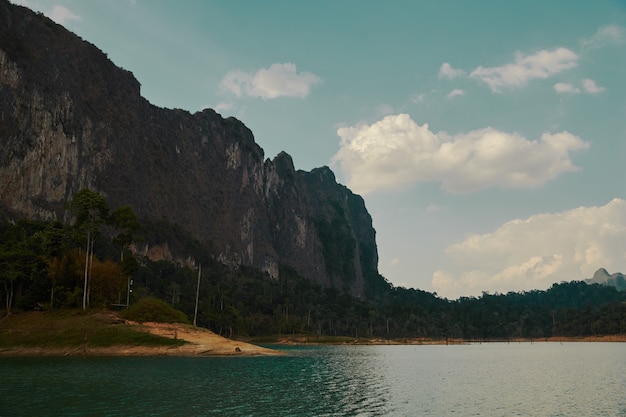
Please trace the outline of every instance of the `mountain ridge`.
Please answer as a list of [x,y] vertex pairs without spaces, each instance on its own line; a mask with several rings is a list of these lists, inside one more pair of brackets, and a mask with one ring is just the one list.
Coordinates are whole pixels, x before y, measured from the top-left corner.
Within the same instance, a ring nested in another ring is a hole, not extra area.
[[112,206],[130,205],[139,217],[177,224],[194,238],[204,243],[216,259],[231,266],[244,265],[257,267],[273,277],[278,277],[281,265],[286,265],[314,282],[360,296],[385,280],[377,273],[378,257],[372,221],[362,198],[338,183],[329,167],[316,168],[308,172],[295,169],[292,158],[283,151],[273,159],[266,159],[252,132],[239,119],[223,117],[210,108],[194,113],[179,109],[163,109],[150,104],[140,93],[141,86],[133,74],[114,65],[102,51],[44,16],[0,0],[0,111],[0,211],[8,218],[24,217],[42,220],[70,220],[64,206],[79,189],[90,188],[104,195]]
[[594,274],[592,278],[584,280],[586,284],[598,284],[615,287],[618,291],[622,291],[626,290],[626,278],[623,273],[618,272],[611,274],[604,268],[599,268]]

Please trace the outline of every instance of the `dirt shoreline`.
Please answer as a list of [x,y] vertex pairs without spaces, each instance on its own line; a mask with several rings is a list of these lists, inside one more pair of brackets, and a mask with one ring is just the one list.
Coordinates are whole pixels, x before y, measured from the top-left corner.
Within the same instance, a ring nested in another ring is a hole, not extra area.
[[188,342],[181,346],[115,346],[105,347],[91,346],[87,343],[80,346],[56,347],[16,347],[0,349],[0,356],[150,356],[260,356],[283,355],[281,351],[266,348],[248,343],[225,338],[205,329],[181,324],[147,323],[126,322],[139,330],[164,337],[183,340]]
[[369,339],[362,338],[356,339],[347,339],[342,341],[334,342],[318,342],[315,337],[300,336],[290,337],[283,337],[276,343],[282,345],[457,345],[470,344],[493,343],[561,343],[584,342],[594,343],[600,342],[605,343],[609,342],[622,343],[626,342],[626,334],[618,335],[604,335],[579,337],[565,336],[556,336],[540,338],[483,339],[455,339],[451,338],[445,339],[414,338],[388,339],[377,338]]
[[[124,321],[124,324],[134,326],[137,330],[164,337],[183,340],[186,344],[179,346],[127,346],[119,345],[107,347],[91,346],[87,343],[79,346],[55,347],[22,347],[0,348],[0,357],[37,356],[186,356],[190,357],[201,356],[265,356],[286,355],[283,351],[266,348],[250,343],[225,338],[205,329],[183,324],[171,324],[147,322],[143,323]],[[299,336],[282,337],[274,343],[278,345],[395,345],[456,345],[490,343],[530,343],[611,342],[626,343],[626,334],[582,337],[556,337],[529,339],[520,338],[497,340],[479,340],[410,338],[394,339],[372,338],[343,338],[339,340],[331,341],[303,335]]]

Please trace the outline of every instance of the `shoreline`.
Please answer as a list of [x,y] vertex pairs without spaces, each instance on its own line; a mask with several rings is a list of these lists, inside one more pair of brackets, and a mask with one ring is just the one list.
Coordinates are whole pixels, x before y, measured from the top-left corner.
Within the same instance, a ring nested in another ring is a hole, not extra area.
[[[184,344],[173,346],[165,344],[154,346],[117,344],[112,346],[91,346],[88,341],[84,343],[75,343],[65,346],[20,346],[0,347],[0,357],[77,356],[89,357],[102,356],[162,356],[195,357],[224,356],[268,356],[287,355],[287,352],[280,350],[280,346],[313,346],[322,345],[353,346],[398,345],[464,345],[488,343],[573,343],[581,342],[590,343],[626,343],[626,334],[577,337],[520,338],[502,339],[464,339],[446,338],[440,339],[418,338],[400,338],[396,339],[374,338],[359,338],[340,336],[325,336],[293,335],[274,338],[235,340],[220,336],[207,329],[194,327],[188,324],[146,322],[142,323],[123,320],[116,313],[106,312],[93,315],[113,326],[120,325],[130,326],[136,331],[185,342]],[[277,349],[262,347],[254,343],[275,345]]]
[[[178,357],[222,357],[251,356],[281,356],[289,354],[276,349],[266,348],[250,343],[228,339],[212,333],[207,330],[195,329],[199,333],[207,333],[198,337],[184,345],[175,347],[163,346],[115,346],[105,347],[84,345],[80,346],[56,347],[22,347],[0,348],[0,358],[7,357],[153,357],[161,356]],[[272,344],[278,346],[390,346],[449,346],[502,343],[558,343],[562,344],[573,343],[626,343],[626,334],[615,336],[557,337],[530,339],[488,340],[452,340],[420,339],[400,340],[366,339],[330,343],[322,342],[281,340]],[[158,324],[161,330],[176,332],[173,327],[166,328],[160,327],[168,325]],[[180,338],[186,340],[182,333]]]
[[272,344],[289,346],[308,345],[418,345],[463,345],[489,343],[576,343],[580,342],[589,343],[626,343],[626,334],[620,334],[618,335],[573,336],[556,336],[537,338],[486,339],[458,339],[454,338],[442,339],[418,338],[385,339],[381,338],[351,338],[347,337],[342,340],[332,341],[319,341],[318,338],[304,336],[284,337]]
[[126,321],[125,324],[129,324],[138,330],[163,337],[184,340],[186,344],[179,346],[133,346],[117,345],[105,347],[99,346],[91,346],[87,343],[78,346],[52,347],[24,347],[20,346],[4,348],[0,348],[0,357],[66,356],[81,356],[85,357],[108,356],[161,356],[184,357],[235,356],[276,356],[286,354],[281,351],[262,347],[254,344],[225,338],[203,328],[195,328],[191,325],[147,322],[141,323]]

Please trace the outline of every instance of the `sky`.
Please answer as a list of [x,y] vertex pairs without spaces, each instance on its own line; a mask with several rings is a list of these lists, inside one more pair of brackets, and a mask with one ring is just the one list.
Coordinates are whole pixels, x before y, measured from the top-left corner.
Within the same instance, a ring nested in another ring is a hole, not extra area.
[[377,233],[380,273],[393,285],[430,291],[447,298],[550,288],[553,283],[590,278],[597,269],[606,268],[610,274],[626,270],[626,0],[570,1],[430,0],[254,1],[166,0],[12,0],[43,13],[101,49],[117,65],[132,72],[141,84],[142,95],[156,106],[197,111],[210,106],[225,117],[235,116],[250,128],[269,159],[284,151],[292,156],[296,169],[308,170],[325,165],[334,170],[338,181],[363,197]]

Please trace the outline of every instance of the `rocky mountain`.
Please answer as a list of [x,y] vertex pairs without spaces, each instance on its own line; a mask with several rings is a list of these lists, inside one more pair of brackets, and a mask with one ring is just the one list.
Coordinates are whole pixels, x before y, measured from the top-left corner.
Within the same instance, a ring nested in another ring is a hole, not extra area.
[[619,273],[609,274],[607,270],[603,268],[601,268],[596,271],[591,279],[584,280],[587,284],[594,284],[596,283],[604,285],[611,286],[615,287],[618,291],[622,291],[626,290],[626,278],[623,273]]
[[0,214],[6,218],[59,219],[69,222],[64,206],[79,189],[89,188],[104,195],[112,207],[130,205],[140,219],[175,224],[207,247],[213,257],[231,266],[247,265],[259,268],[276,278],[282,266],[287,266],[315,282],[360,296],[385,280],[377,272],[378,260],[374,228],[362,198],[336,182],[333,172],[326,166],[308,172],[296,170],[290,156],[283,152],[271,160],[265,158],[251,131],[239,120],[222,117],[210,108],[193,114],[183,110],[158,108],[140,96],[140,84],[130,72],[116,67],[102,51],[44,16],[0,0]]

